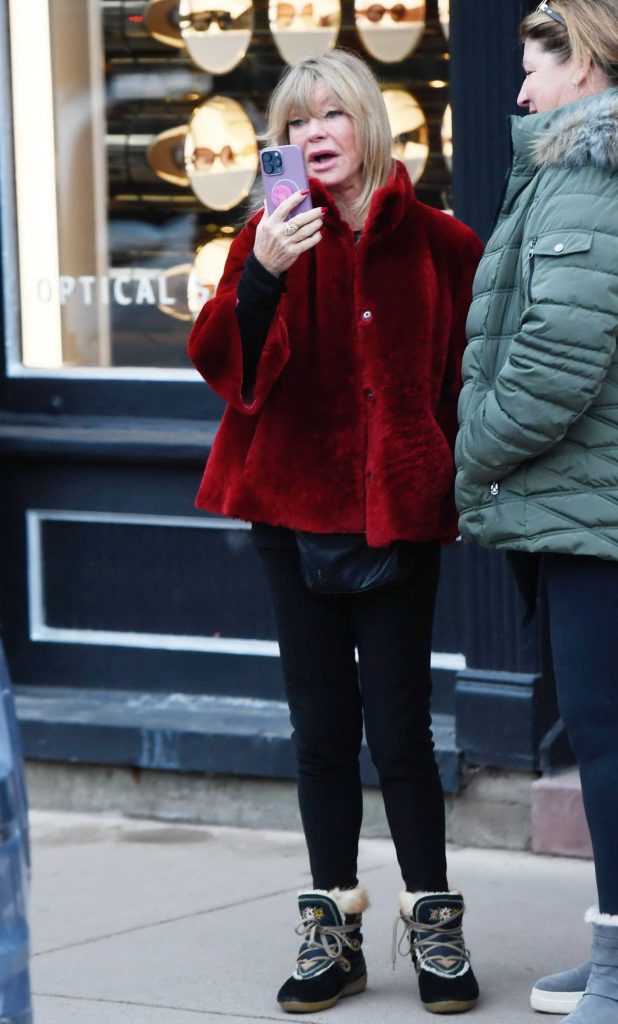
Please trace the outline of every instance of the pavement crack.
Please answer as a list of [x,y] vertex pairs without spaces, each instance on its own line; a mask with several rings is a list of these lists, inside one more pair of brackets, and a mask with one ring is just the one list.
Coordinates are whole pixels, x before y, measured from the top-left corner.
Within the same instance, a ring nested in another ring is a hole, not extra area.
[[102,1005],[138,1007],[148,1009],[181,1012],[198,1016],[214,1016],[226,1019],[273,1021],[281,1024],[281,1017],[264,1014],[251,1014],[235,1011],[227,1011],[208,1009],[201,1010],[193,1007],[187,1007],[179,1005],[139,1002],[123,999],[105,999],[101,998],[43,992],[36,991],[32,994],[37,998],[44,998],[97,1004]]
[[[111,939],[146,931],[150,929],[172,924],[214,914],[233,909],[238,906],[258,903],[282,895],[297,894],[298,885],[276,890],[256,896],[239,899],[213,907],[133,926],[108,933],[67,943],[33,953],[32,958],[40,958],[52,955],[70,949],[91,945]],[[383,868],[383,865],[376,865],[364,870],[362,874],[366,875]]]

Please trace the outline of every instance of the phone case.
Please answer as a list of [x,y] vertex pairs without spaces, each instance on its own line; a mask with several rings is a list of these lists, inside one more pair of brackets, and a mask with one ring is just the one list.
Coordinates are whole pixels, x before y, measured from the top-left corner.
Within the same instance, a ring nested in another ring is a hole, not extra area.
[[[279,205],[283,201],[296,191],[308,188],[307,175],[303,155],[300,147],[291,144],[263,149],[260,153],[260,167],[268,213],[271,214]],[[294,216],[299,213],[312,209],[311,195],[307,195],[289,216]]]

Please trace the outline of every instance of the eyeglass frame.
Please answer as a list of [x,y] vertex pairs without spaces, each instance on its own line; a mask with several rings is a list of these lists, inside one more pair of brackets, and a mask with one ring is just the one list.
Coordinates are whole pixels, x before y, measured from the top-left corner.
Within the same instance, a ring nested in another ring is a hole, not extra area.
[[543,0],[536,9],[535,14],[540,12],[545,14],[557,23],[566,28],[568,28],[566,22],[562,15],[553,10],[545,0]]
[[[208,171],[213,165],[217,157],[225,168],[229,167],[236,162],[236,154],[230,145],[226,143],[219,152],[213,151],[210,147],[200,146],[195,147],[191,156],[191,162],[197,171]],[[198,164],[202,160],[209,160],[205,167],[199,167]],[[200,154],[210,154],[210,160],[207,156],[201,157]]]
[[[407,15],[412,9],[408,8],[405,3],[397,2],[390,7],[386,7],[380,2],[373,2],[366,9],[355,9],[355,15],[364,17],[373,24],[378,24],[388,14],[395,24],[400,24],[405,21]],[[379,15],[376,17],[372,17],[369,11],[375,11]],[[396,17],[394,13],[396,11],[400,16]]]
[[199,32],[207,32],[213,23],[216,23],[221,31],[229,31],[237,22],[247,21],[251,14],[251,5],[238,15],[234,16],[228,10],[212,8],[196,12],[192,11],[179,18],[179,28],[181,32],[189,28]]
[[[337,16],[335,12],[325,15],[316,16],[313,0],[307,0],[300,9],[291,0],[280,0],[276,4],[276,12],[274,22],[271,17],[271,24],[280,31],[284,31],[291,27],[299,20],[305,22],[308,30],[317,27],[330,27],[336,22]],[[291,13],[289,19],[287,14],[280,13],[283,7],[289,8]]]

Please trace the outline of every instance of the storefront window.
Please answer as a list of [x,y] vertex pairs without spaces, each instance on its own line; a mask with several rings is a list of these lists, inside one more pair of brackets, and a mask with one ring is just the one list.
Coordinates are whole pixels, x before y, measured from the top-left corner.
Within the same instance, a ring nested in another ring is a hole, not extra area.
[[18,281],[19,312],[9,357],[10,374],[193,377],[185,353],[187,330],[204,302],[214,293],[231,243],[251,208],[260,205],[258,154],[267,99],[284,65],[342,44],[367,57],[382,81],[393,134],[393,155],[404,161],[421,199],[446,209],[449,205],[450,166],[448,98],[448,3],[413,0],[385,5],[356,0],[346,25],[340,1],[220,0],[154,0],[9,0],[10,87],[13,121],[15,244],[3,247],[16,257],[10,281]]

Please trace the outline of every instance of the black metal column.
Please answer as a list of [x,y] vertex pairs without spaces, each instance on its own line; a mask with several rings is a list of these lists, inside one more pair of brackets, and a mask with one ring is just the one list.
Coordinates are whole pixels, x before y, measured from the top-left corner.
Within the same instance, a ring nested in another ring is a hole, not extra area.
[[451,100],[453,112],[453,182],[455,214],[474,228],[484,240],[488,237],[510,159],[510,143],[507,119],[509,114],[517,112],[516,99],[522,81],[521,50],[518,41],[518,29],[524,6],[520,0],[451,0]]

